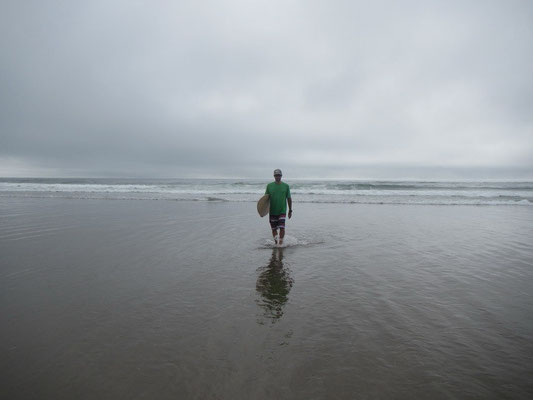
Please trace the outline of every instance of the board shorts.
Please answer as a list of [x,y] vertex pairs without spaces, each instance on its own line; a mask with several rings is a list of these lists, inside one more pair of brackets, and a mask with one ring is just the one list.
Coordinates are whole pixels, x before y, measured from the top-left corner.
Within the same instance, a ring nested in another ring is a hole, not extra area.
[[285,224],[286,214],[282,214],[278,215],[269,215],[269,219],[272,230],[283,229],[285,229]]

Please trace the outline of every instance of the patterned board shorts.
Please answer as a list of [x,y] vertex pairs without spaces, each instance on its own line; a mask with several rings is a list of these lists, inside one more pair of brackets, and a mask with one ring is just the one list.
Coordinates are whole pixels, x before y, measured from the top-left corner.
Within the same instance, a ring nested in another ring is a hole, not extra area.
[[285,224],[286,214],[281,214],[279,215],[270,215],[269,218],[270,223],[272,230],[283,229],[285,229]]

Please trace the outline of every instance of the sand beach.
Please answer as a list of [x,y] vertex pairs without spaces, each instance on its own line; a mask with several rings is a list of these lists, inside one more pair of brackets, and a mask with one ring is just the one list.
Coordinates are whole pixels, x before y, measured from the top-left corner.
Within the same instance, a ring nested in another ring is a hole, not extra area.
[[274,248],[266,218],[258,218],[253,203],[214,201],[174,201],[4,197],[1,202],[0,248],[2,397],[12,399],[47,398],[61,399],[176,398],[192,399],[433,398],[527,399],[532,396],[533,310],[533,214],[530,207],[345,204],[295,204],[294,217],[288,222],[286,248]]

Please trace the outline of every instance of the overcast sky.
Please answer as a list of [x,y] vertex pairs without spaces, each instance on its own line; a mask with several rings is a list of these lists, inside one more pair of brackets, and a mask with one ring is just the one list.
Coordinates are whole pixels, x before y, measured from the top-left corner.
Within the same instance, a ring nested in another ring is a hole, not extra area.
[[479,177],[533,178],[533,0],[423,1],[252,1],[159,1],[149,0],[33,1],[2,1],[0,16],[0,176],[259,177],[281,167],[288,177],[398,178]]

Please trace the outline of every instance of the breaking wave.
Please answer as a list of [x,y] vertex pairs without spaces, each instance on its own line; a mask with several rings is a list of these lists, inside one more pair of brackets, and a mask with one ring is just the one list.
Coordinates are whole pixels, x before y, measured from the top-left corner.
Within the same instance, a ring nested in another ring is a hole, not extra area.
[[[292,182],[286,181],[290,184],[292,196],[296,201],[306,203],[356,204],[407,204],[448,205],[508,205],[529,206],[533,205],[533,182],[481,182],[391,181],[337,181],[301,180]],[[200,179],[182,180],[138,179],[82,179],[0,178],[0,197],[53,198],[121,200],[158,200],[181,201],[236,202],[255,202],[264,192],[267,181],[251,180],[222,180]]]

